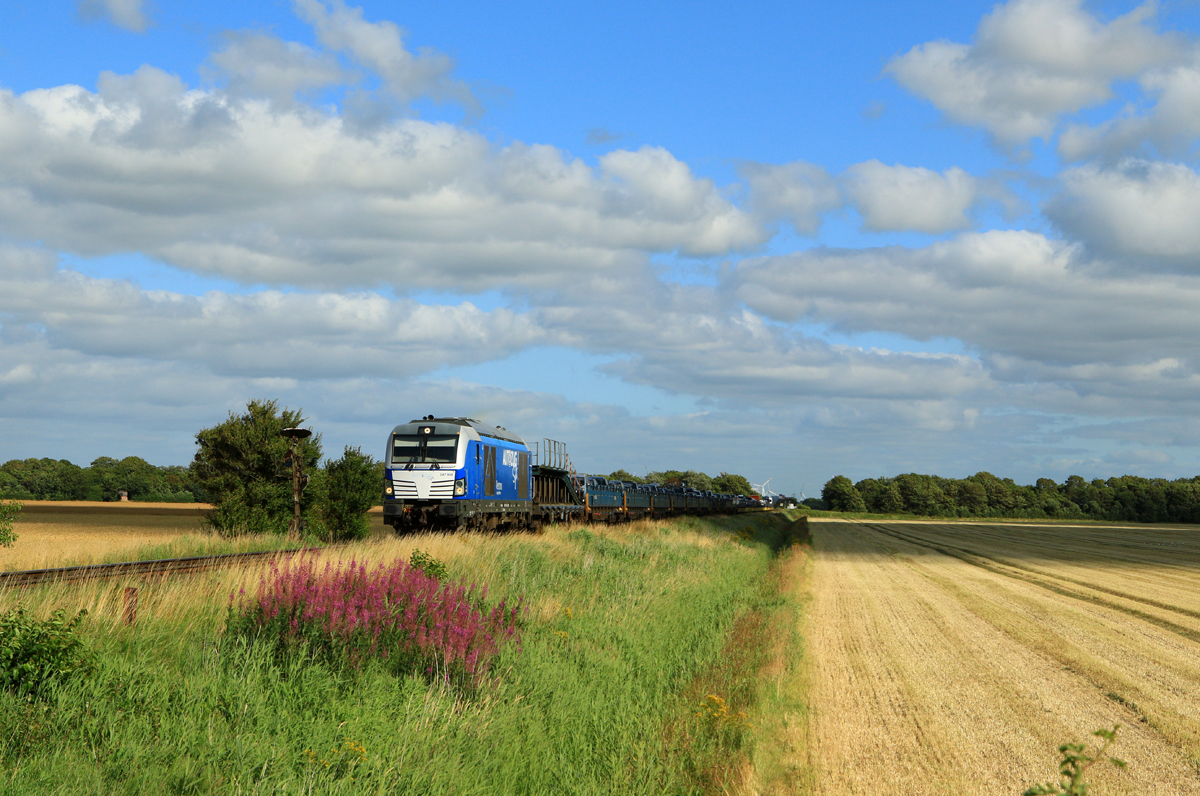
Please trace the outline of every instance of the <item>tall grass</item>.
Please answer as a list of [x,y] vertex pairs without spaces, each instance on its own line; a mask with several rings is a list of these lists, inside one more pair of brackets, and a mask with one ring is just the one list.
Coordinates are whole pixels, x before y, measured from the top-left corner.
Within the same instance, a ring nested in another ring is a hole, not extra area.
[[268,568],[143,583],[139,622],[131,628],[120,623],[120,584],[45,586],[18,595],[0,595],[0,604],[24,603],[33,615],[88,607],[89,619],[82,625],[96,662],[90,676],[65,683],[43,705],[31,707],[12,693],[0,692],[0,793],[333,793],[588,794],[691,793],[720,788],[708,773],[724,756],[740,754],[750,735],[721,716],[699,717],[708,692],[718,694],[735,717],[752,690],[732,688],[717,673],[738,620],[762,601],[762,581],[774,554],[761,540],[778,532],[779,517],[756,518],[757,538],[738,538],[747,521],[646,522],[602,531],[556,527],[539,537],[434,536],[352,546],[337,553],[355,559],[358,574],[409,556],[416,545],[445,565],[450,583],[478,583],[473,605],[488,615],[504,600],[529,605],[519,644],[501,645],[475,689],[379,666],[334,666],[312,645],[298,645],[288,656],[239,632],[224,632],[229,593],[245,588],[253,595]]

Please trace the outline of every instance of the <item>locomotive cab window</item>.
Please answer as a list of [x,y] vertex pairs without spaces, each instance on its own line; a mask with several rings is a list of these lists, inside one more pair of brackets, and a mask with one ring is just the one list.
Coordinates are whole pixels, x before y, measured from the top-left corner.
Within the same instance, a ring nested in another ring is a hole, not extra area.
[[444,435],[433,434],[419,435],[404,435],[396,434],[392,441],[392,464],[425,463],[452,464],[456,463],[458,434]]

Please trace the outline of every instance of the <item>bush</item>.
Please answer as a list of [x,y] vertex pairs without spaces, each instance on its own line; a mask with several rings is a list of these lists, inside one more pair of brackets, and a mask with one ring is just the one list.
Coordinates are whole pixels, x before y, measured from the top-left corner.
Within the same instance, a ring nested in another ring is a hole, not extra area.
[[382,491],[382,481],[379,467],[371,456],[362,454],[361,448],[346,446],[340,459],[328,462],[325,467],[325,498],[323,504],[324,519],[330,541],[345,539],[363,539],[369,534],[368,510],[379,501]]
[[423,571],[427,575],[434,578],[440,582],[446,581],[448,577],[448,571],[444,563],[440,561],[431,555],[419,549],[414,549],[411,554],[409,565],[415,569]]
[[91,669],[90,654],[75,631],[87,611],[82,610],[68,621],[64,609],[58,609],[46,620],[40,621],[31,617],[21,608],[16,608],[0,616],[0,687],[22,694],[36,695],[52,683],[59,682]]
[[7,501],[0,498],[0,546],[10,547],[15,543],[17,536],[13,529],[13,522],[18,518],[23,507],[22,503],[15,501]]
[[399,560],[369,571],[364,563],[328,564],[321,573],[315,571],[311,562],[301,561],[273,567],[271,577],[262,579],[255,599],[231,597],[227,637],[257,640],[273,645],[280,656],[304,653],[335,667],[358,669],[374,659],[396,674],[418,673],[453,684],[472,686],[487,673],[493,657],[507,641],[520,641],[516,630],[517,608],[507,609],[503,601],[486,615],[473,606],[485,596],[460,585],[442,585],[436,578]]

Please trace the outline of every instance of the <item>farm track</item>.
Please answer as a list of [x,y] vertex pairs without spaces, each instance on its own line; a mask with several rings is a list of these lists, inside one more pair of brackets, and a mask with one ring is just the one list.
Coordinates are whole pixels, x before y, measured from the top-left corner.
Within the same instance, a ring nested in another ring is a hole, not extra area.
[[1090,740],[1091,730],[1123,724],[1113,753],[1129,762],[1127,772],[1095,769],[1095,793],[1200,794],[1200,578],[1200,548],[1189,530],[939,525],[814,523],[814,595],[805,629],[810,671],[809,747],[817,794],[1013,794],[1054,777],[1061,742]]
[[54,582],[90,581],[122,576],[160,576],[208,571],[257,560],[319,550],[324,548],[298,548],[292,549],[137,561],[18,571],[0,572],[0,588],[25,586]]

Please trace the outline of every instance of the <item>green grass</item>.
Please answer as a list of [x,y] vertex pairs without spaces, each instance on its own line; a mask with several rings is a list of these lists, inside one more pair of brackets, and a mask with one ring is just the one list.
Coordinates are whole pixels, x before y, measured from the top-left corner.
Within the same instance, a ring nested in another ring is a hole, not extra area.
[[518,536],[478,542],[478,560],[451,562],[451,578],[475,569],[490,584],[490,600],[524,598],[528,607],[521,648],[503,651],[488,682],[468,696],[418,677],[394,677],[374,668],[348,675],[302,659],[276,663],[264,649],[221,641],[223,600],[203,599],[188,613],[128,628],[89,621],[82,626],[95,653],[95,669],[34,701],[0,692],[0,794],[282,793],[635,794],[719,792],[728,776],[728,761],[747,755],[750,736],[739,723],[705,712],[711,688],[736,712],[753,707],[756,639],[748,636],[731,646],[739,620],[772,607],[764,581],[789,525],[782,512],[754,517],[639,524],[614,530],[553,528],[543,537]]

